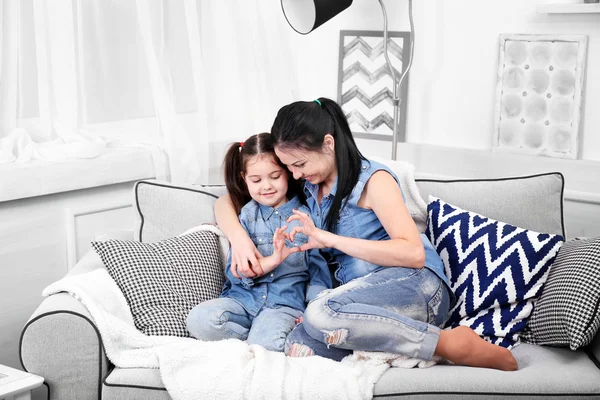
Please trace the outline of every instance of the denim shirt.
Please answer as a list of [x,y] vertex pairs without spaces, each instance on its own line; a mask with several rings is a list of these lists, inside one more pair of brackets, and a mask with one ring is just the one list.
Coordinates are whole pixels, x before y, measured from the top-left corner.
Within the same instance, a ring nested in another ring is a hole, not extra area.
[[[373,240],[390,240],[389,236],[373,210],[362,208],[357,205],[368,179],[377,171],[384,170],[391,174],[400,186],[397,176],[385,165],[370,160],[362,160],[361,170],[358,182],[349,196],[347,204],[340,210],[339,217],[337,221],[337,234],[342,236]],[[331,256],[330,262],[336,265],[335,278],[343,285],[351,280],[385,268],[381,266],[350,256],[336,249],[322,249]],[[318,194],[319,186],[306,181],[304,187],[308,205],[311,210],[311,215],[317,227],[325,229],[324,224],[326,216],[330,209],[337,186],[337,178],[330,193],[323,197],[320,206],[318,202]],[[433,271],[450,289],[449,282],[444,272],[443,262],[426,236],[420,234],[425,250],[425,266]],[[402,192],[403,199],[406,200],[404,195]]]
[[[236,299],[251,315],[256,316],[262,307],[275,308],[285,306],[304,311],[306,302],[312,300],[318,293],[333,286],[327,263],[318,249],[312,249],[307,251],[294,253],[289,256],[277,267],[269,273],[263,276],[255,278],[236,278],[231,272],[231,251],[228,257],[226,272],[226,280],[221,296]],[[274,250],[273,237],[276,228],[287,225],[286,233],[290,231],[292,227],[301,225],[299,221],[285,222],[293,214],[292,210],[296,209],[310,215],[310,211],[296,196],[278,208],[264,206],[252,200],[242,208],[239,218],[240,222],[259,251],[264,256],[271,256]],[[286,239],[286,247],[299,246],[309,241],[307,236],[301,233],[296,233],[293,243]]]

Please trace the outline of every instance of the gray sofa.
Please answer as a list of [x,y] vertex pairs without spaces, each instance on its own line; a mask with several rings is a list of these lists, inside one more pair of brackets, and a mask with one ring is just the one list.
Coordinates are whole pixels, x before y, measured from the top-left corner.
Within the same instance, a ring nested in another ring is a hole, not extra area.
[[[115,399],[168,399],[169,395],[162,384],[159,371],[150,369],[122,369],[114,367],[106,357],[100,335],[85,307],[79,301],[67,294],[62,293],[45,298],[23,329],[20,347],[21,358],[24,369],[44,377],[49,389],[49,398],[62,400]],[[374,398],[475,398],[503,399],[536,397],[551,398],[600,398],[600,333],[591,345],[577,351],[561,348],[521,344],[512,350],[519,364],[519,371],[511,372],[447,365],[438,365],[424,369],[390,368],[378,381],[374,390]],[[564,234],[563,215],[563,177],[559,172],[526,177],[484,180],[417,180],[417,188],[424,200],[431,194],[457,206],[515,225],[540,232]],[[135,239],[150,242],[177,235],[198,224],[214,221],[212,207],[217,196],[223,192],[223,187],[179,187],[155,181],[141,181],[134,188],[134,208],[138,211],[135,226]],[[69,274],[76,274],[103,267],[99,257],[90,251]],[[423,215],[413,215],[417,221],[423,221]]]

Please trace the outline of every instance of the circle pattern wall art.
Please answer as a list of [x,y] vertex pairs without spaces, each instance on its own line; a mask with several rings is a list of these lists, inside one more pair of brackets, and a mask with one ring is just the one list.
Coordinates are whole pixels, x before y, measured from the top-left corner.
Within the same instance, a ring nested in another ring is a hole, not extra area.
[[579,151],[579,136],[587,43],[587,35],[532,35],[506,34],[500,36],[499,64],[496,105],[496,120],[493,149],[510,152],[565,158],[577,158]]

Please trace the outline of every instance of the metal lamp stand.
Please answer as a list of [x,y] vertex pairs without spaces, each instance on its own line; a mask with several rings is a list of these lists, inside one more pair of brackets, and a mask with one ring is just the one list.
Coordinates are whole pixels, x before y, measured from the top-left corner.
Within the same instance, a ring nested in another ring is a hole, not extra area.
[[403,72],[399,80],[397,79],[395,71],[390,61],[388,54],[388,38],[387,15],[383,0],[379,0],[382,9],[384,24],[383,32],[384,34],[384,55],[392,77],[393,85],[393,96],[392,100],[393,106],[393,125],[392,148],[392,160],[396,160],[397,156],[398,130],[400,95],[400,88],[408,72],[412,65],[414,45],[414,26],[412,14],[412,0],[409,0],[410,43],[410,53],[407,67]]

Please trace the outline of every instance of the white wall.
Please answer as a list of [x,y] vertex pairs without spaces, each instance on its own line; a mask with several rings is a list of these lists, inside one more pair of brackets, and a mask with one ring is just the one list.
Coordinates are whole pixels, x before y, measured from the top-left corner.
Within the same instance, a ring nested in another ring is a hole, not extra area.
[[408,141],[446,146],[480,149],[490,149],[494,127],[495,93],[497,79],[498,37],[500,33],[585,34],[589,36],[587,72],[582,130],[580,134],[582,147],[581,158],[591,160],[600,160],[600,113],[595,112],[595,105],[600,104],[600,14],[536,14],[535,9],[537,4],[555,3],[559,0],[514,0],[494,1],[460,0],[447,1],[437,0],[422,0],[415,3],[415,22],[417,29],[417,37],[414,64],[411,71],[408,119]]
[[[580,134],[582,147],[581,159],[600,160],[600,113],[595,113],[593,105],[600,104],[600,14],[545,15],[535,13],[536,5],[560,0],[507,0],[503,1],[459,0],[420,0],[412,2],[415,28],[415,50],[413,64],[409,77],[407,142],[475,149],[491,149],[494,120],[499,34],[506,33],[583,34],[589,35],[589,45],[582,130]],[[297,50],[297,77],[300,83],[298,99],[309,99],[321,96],[337,99],[337,80],[339,31],[343,29],[365,29],[382,30],[381,13],[377,0],[355,0],[353,6],[307,36],[296,35],[294,40]],[[390,30],[408,30],[408,1],[385,1]],[[388,143],[379,145],[387,155]]]
[[[415,49],[413,65],[408,80],[409,89],[407,125],[407,142],[462,148],[487,150],[491,149],[494,121],[499,35],[503,33],[583,34],[589,35],[586,83],[584,89],[584,108],[580,135],[581,159],[600,160],[600,113],[594,112],[594,104],[600,104],[600,14],[536,14],[536,5],[557,2],[562,0],[507,0],[503,1],[459,0],[420,0],[412,2],[415,28]],[[289,72],[290,77],[296,79],[296,89],[289,90],[289,99],[281,99],[285,103],[298,100],[308,100],[322,96],[337,99],[339,48],[339,30],[382,30],[382,14],[377,0],[355,0],[352,6],[308,35],[299,35],[288,26],[283,14],[269,22],[292,43],[292,54],[285,48],[279,56],[292,56],[295,60],[295,69]],[[407,0],[384,0],[388,15],[389,30],[409,30]],[[382,143],[376,145],[383,156],[389,154],[389,143]],[[563,2],[573,2],[578,0],[563,0]]]

